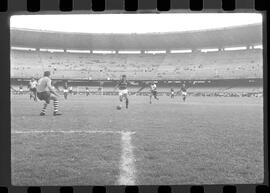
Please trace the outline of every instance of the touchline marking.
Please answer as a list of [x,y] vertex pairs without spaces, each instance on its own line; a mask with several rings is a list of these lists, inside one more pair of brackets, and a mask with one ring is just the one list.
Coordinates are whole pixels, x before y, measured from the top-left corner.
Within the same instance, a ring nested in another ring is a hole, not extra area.
[[118,181],[119,186],[120,185],[135,185],[135,181],[136,171],[134,163],[133,147],[131,141],[131,135],[135,133],[133,132],[123,132],[121,133],[122,149],[120,165],[120,173]]

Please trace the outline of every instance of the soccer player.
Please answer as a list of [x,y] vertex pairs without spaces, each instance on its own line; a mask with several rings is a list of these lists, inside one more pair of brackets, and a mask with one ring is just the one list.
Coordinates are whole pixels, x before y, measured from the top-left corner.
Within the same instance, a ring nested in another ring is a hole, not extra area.
[[185,84],[186,83],[184,83],[181,88],[182,98],[184,102],[185,102],[187,95],[187,88]]
[[45,101],[44,105],[41,111],[40,116],[44,116],[45,114],[46,108],[50,102],[50,100],[53,100],[54,113],[52,114],[55,116],[62,115],[62,114],[58,112],[58,102],[59,104],[57,97],[58,96],[51,84],[50,73],[50,71],[45,71],[44,74],[44,76],[38,80],[37,87],[37,95],[38,99],[42,101],[42,100]]
[[68,86],[66,81],[64,87],[63,93],[64,91],[64,96],[65,100],[67,100],[68,92]]
[[157,97],[157,87],[155,83],[153,81],[150,86],[150,105],[152,102],[152,97],[153,95],[155,99],[158,100],[160,99]]
[[99,95],[103,95],[103,87],[99,86],[101,87],[98,87],[98,93]]
[[[127,86],[128,88],[128,82],[126,78],[126,75],[122,75],[120,80],[116,86],[117,88],[118,86],[119,92],[119,98],[120,102],[122,102],[124,97],[125,100],[126,108],[128,108],[129,102],[128,95],[128,91]],[[121,105],[120,106],[121,108]]]
[[23,87],[22,83],[19,87],[19,95],[22,95],[23,93]]
[[86,87],[86,96],[89,96],[90,92],[88,87]]
[[37,101],[37,91],[36,87],[37,85],[37,81],[33,78],[32,78],[29,83],[30,95],[30,101],[33,97],[34,101],[38,102]]
[[73,90],[71,89],[73,89],[71,85],[69,88],[69,93],[72,94],[73,92]]
[[174,98],[175,92],[174,94],[174,90],[175,89],[171,88],[171,93],[170,94],[171,98]]

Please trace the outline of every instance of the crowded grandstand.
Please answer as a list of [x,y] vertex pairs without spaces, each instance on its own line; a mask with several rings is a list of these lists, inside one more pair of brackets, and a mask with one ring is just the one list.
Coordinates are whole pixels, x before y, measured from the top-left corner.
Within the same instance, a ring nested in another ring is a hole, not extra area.
[[[55,33],[32,30],[16,29],[11,29],[11,82],[13,91],[17,91],[20,84],[24,85],[24,91],[27,92],[27,84],[31,77],[40,78],[44,70],[50,70],[58,87],[61,91],[65,82],[74,87],[77,92],[83,93],[86,86],[90,87],[91,93],[95,93],[99,87],[103,87],[103,95],[112,90],[113,86],[122,74],[126,74],[129,80],[134,82],[133,87],[139,86],[144,81],[157,81],[160,88],[164,93],[169,92],[168,88],[177,86],[184,82],[188,82],[191,93],[203,95],[209,93],[215,93],[219,95],[226,95],[230,93],[234,96],[241,94],[262,94],[262,72],[263,68],[262,53],[262,30],[257,24],[222,29],[172,33],[159,33],[143,35],[132,35],[132,37],[126,35],[90,34],[91,35],[59,32]],[[70,39],[76,43],[72,45],[64,39]],[[173,39],[180,40],[173,43]],[[232,43],[228,37],[234,40]],[[94,45],[99,42],[98,46]]]

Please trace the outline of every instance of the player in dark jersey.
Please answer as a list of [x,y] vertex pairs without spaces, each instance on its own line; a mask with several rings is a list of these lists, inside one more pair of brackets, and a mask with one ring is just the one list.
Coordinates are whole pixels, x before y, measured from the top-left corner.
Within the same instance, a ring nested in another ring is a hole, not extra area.
[[157,96],[157,87],[155,83],[153,81],[150,86],[150,105],[152,102],[152,95],[156,100],[160,100],[159,99]]
[[68,93],[68,87],[67,82],[65,82],[64,86],[63,95],[64,93],[64,98],[67,99]]
[[88,87],[86,87],[86,96],[89,96],[90,92]]
[[181,87],[182,98],[184,102],[185,102],[187,95],[187,88],[185,84],[184,83]]
[[175,89],[171,88],[170,95],[171,98],[174,98],[175,95],[174,90]]
[[[119,90],[119,98],[120,102],[122,102],[124,97],[125,101],[126,108],[128,108],[129,102],[128,95],[128,91],[127,86],[128,88],[128,82],[126,78],[126,75],[122,75],[120,80],[116,86]],[[121,105],[120,106],[121,108]]]
[[98,88],[98,93],[99,95],[103,95],[103,88],[104,87],[100,86]]

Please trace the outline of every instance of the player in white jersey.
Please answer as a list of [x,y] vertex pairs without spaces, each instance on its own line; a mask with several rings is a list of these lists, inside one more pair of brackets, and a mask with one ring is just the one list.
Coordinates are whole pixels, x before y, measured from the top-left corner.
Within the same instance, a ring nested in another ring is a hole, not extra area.
[[22,95],[23,93],[23,87],[22,83],[19,87],[19,95]]
[[33,78],[32,78],[29,83],[30,97],[30,101],[33,97],[34,101],[37,101],[37,91],[36,87],[37,85],[37,81]]
[[150,105],[152,102],[152,98],[153,96],[156,100],[160,100],[159,99],[157,96],[157,87],[155,83],[153,81],[150,86]]
[[171,88],[170,95],[171,98],[174,98],[175,94],[174,90],[175,89]]
[[71,94],[72,96],[73,90],[72,86],[71,85],[69,88],[69,94]]
[[39,100],[41,100],[45,101],[44,105],[41,111],[40,116],[44,116],[45,114],[46,108],[47,106],[50,102],[50,100],[53,100],[54,113],[53,114],[54,116],[61,115],[63,115],[62,114],[58,112],[58,102],[59,104],[57,97],[58,96],[51,84],[50,73],[49,71],[45,71],[44,73],[44,77],[43,77],[38,80],[37,87],[37,96]]

